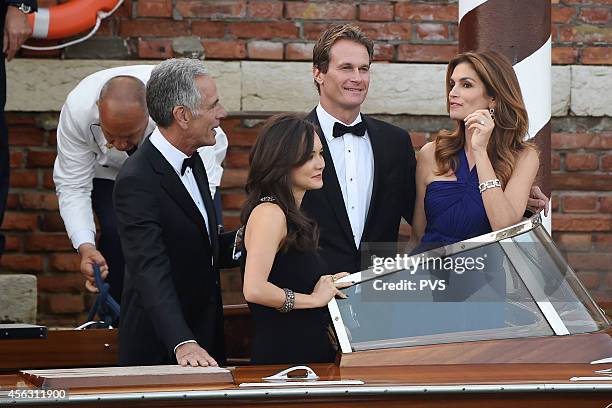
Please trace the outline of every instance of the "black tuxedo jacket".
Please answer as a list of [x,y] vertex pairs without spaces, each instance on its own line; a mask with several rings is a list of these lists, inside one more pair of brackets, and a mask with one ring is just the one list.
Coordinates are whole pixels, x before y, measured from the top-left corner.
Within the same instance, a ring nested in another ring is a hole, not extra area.
[[119,364],[126,365],[176,364],[173,347],[186,340],[196,340],[220,365],[224,363],[222,306],[217,265],[230,263],[230,249],[235,233],[218,235],[214,209],[203,164],[199,157],[193,172],[201,176],[197,183],[208,214],[211,236],[209,240],[204,219],[174,169],[147,138],[137,152],[125,162],[115,181],[114,197],[120,235],[126,266],[121,306]]
[[[414,150],[409,135],[405,130],[362,114],[372,146],[374,166],[372,195],[359,249],[356,247],[337,176],[325,137],[321,133],[321,141],[326,165],[323,172],[323,189],[306,191],[301,207],[320,226],[320,252],[329,267],[327,273],[334,273],[343,271],[354,272],[367,268],[370,264],[371,253],[381,256],[390,255],[392,251],[387,254],[377,243],[397,243],[399,226],[402,216],[406,221],[411,222],[415,198],[415,178],[416,162]],[[315,108],[306,118],[320,127]]]

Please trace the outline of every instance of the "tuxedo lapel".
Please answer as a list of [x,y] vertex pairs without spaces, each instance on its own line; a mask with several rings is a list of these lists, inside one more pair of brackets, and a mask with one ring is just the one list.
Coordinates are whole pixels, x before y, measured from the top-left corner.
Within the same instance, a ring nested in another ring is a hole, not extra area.
[[210,232],[210,240],[213,249],[214,259],[216,260],[218,256],[219,244],[218,245],[217,223],[213,200],[210,193],[209,184],[205,168],[200,156],[196,151],[195,154],[197,155],[196,164],[194,171],[194,176],[202,197],[207,214]]
[[382,176],[382,169],[381,171],[384,153],[384,147],[378,126],[366,116],[362,114],[362,117],[365,122],[372,149],[374,164],[374,168],[372,193],[362,235],[362,243],[368,238],[368,229],[372,215],[378,204],[378,189],[379,189]]
[[195,223],[206,238],[206,242],[210,242],[208,236],[204,219],[202,215],[185,187],[176,172],[163,156],[152,144],[147,137],[141,148],[148,158],[151,164],[157,172],[162,174],[161,183],[162,187],[167,193],[181,208],[190,219]]
[[[323,171],[323,189],[340,225],[346,236],[354,246],[354,239],[342,193],[325,135],[321,134],[320,137],[323,149],[323,154],[326,165]],[[317,126],[318,132],[322,132],[318,118],[315,109],[306,118]]]

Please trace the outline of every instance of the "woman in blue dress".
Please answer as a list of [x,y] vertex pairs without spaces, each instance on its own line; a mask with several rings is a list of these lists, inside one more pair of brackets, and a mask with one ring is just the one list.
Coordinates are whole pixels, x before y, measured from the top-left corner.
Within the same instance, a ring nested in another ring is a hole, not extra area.
[[470,52],[457,55],[449,64],[447,71],[447,107],[450,117],[458,123],[453,132],[442,131],[436,140],[425,145],[419,152],[417,168],[417,195],[413,224],[414,233],[424,243],[448,244],[504,228],[520,221],[526,208],[530,190],[539,166],[538,152],[533,144],[524,140],[528,130],[528,118],[518,80],[510,63],[502,56],[494,52]]
[[[436,140],[425,145],[419,152],[416,173],[417,195],[413,220],[413,232],[420,241],[422,250],[458,242],[510,226],[520,221],[526,208],[530,190],[539,168],[538,152],[533,144],[524,140],[528,130],[528,117],[517,78],[510,62],[496,52],[467,52],[456,56],[449,62],[446,78],[448,113],[458,123],[454,131],[441,131]],[[434,297],[435,301],[458,303],[436,306],[444,316],[451,309],[455,317],[448,323],[457,330],[475,330],[503,325],[503,302],[505,298],[505,273],[499,257],[489,255],[485,270],[461,274],[445,271],[430,271],[434,277],[446,279],[448,290]],[[492,302],[487,305],[489,317],[477,322],[469,321],[470,312],[477,308],[482,311],[484,305],[476,299],[488,290],[493,293]],[[482,255],[483,251],[474,251],[470,255]],[[458,318],[463,314],[465,319]]]

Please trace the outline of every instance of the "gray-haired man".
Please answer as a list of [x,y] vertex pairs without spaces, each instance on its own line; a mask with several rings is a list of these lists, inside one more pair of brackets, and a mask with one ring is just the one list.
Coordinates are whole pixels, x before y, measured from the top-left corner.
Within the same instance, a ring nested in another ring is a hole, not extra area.
[[231,264],[231,251],[234,234],[217,234],[215,213],[204,165],[196,151],[199,147],[215,144],[215,129],[226,113],[219,100],[215,84],[201,61],[188,59],[172,59],[163,62],[154,69],[147,84],[147,106],[151,117],[159,126],[125,164],[116,178],[114,196],[120,236],[125,255],[126,267],[121,311],[119,363],[123,365],[143,365],[170,364],[214,366],[224,361],[222,307],[220,292],[218,266]]

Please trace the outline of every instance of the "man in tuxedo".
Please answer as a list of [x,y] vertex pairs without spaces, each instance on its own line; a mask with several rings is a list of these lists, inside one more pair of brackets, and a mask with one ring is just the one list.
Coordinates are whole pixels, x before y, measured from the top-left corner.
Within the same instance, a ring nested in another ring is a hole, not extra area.
[[415,196],[415,174],[416,162],[414,150],[408,133],[400,128],[360,113],[361,106],[367,95],[370,77],[370,66],[373,55],[373,43],[356,25],[347,24],[332,27],[322,33],[313,50],[313,72],[314,82],[320,96],[319,104],[307,117],[320,127],[326,165],[323,175],[323,189],[306,191],[301,208],[319,224],[321,253],[328,265],[328,274],[342,271],[355,272],[369,265],[362,265],[360,254],[367,242],[397,242],[401,217],[410,222],[412,215]]
[[213,366],[224,362],[222,306],[217,266],[230,263],[233,234],[218,235],[213,201],[209,191],[206,170],[196,149],[215,143],[215,129],[226,113],[218,98],[215,84],[200,60],[184,59],[170,59],[159,64],[152,72],[146,88],[147,106],[151,117],[158,126],[126,162],[116,178],[114,196],[120,236],[126,260],[126,267],[121,309],[119,363],[125,365],[171,364]]

